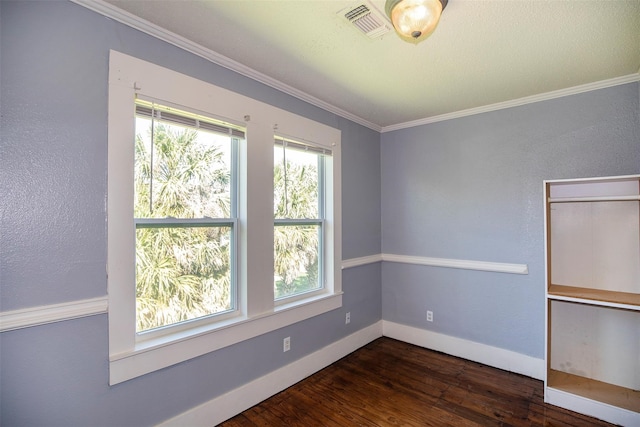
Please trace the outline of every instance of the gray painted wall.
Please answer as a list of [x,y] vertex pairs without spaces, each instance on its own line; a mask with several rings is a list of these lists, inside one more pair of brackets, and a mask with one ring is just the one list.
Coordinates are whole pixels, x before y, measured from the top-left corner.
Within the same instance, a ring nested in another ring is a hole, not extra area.
[[[111,48],[203,80],[343,130],[343,256],[358,257],[380,253],[380,167],[379,134],[249,79],[69,2],[1,1],[0,6],[0,90],[2,109],[0,188],[0,310],[5,311],[78,300],[106,295],[107,93],[108,53]],[[107,315],[102,315],[2,333],[0,337],[0,425],[99,426],[149,426],[174,416],[311,353],[381,319],[381,268],[379,264],[345,270],[343,276],[343,308],[109,388]],[[282,354],[282,338],[292,336],[292,351]],[[351,311],[351,324],[344,326],[344,312]]]
[[[343,258],[348,259],[385,252],[410,255],[529,264],[527,276],[383,263],[343,271],[344,307],[340,309],[109,388],[107,316],[96,316],[0,334],[0,425],[149,425],[168,419],[327,345],[382,318],[543,358],[544,294],[542,207],[542,179],[640,173],[639,84],[633,84],[381,135],[68,2],[1,1],[0,6],[0,86],[2,121],[0,152],[0,309],[4,311],[106,295],[106,236],[107,70],[109,49],[115,49],[232,90],[335,127],[343,131]],[[280,341],[292,335],[293,350],[283,355]],[[424,322],[427,307],[435,312],[435,322]],[[353,322],[345,328],[343,314],[351,310]]]
[[[552,100],[383,134],[381,139],[382,195],[382,253],[525,264],[529,267],[529,275],[519,275],[386,263],[382,267],[383,319],[454,336],[540,358],[544,358],[544,285],[543,180],[640,173],[640,117],[638,83],[633,83]],[[426,309],[434,311],[434,323],[426,322]]]

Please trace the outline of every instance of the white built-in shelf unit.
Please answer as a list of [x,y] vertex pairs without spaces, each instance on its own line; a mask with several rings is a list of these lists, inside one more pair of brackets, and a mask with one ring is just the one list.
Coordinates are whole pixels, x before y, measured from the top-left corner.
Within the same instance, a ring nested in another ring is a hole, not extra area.
[[546,356],[545,401],[549,403],[625,426],[640,426],[640,175],[582,179],[545,181],[546,268],[547,278],[546,305]]

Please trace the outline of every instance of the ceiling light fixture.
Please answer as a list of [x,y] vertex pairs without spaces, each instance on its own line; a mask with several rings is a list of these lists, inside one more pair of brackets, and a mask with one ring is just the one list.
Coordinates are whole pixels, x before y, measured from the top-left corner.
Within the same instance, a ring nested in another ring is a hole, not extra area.
[[449,0],[387,0],[385,6],[385,10],[391,21],[398,35],[406,41],[410,41],[416,43],[426,38],[433,33],[439,21],[441,14]]

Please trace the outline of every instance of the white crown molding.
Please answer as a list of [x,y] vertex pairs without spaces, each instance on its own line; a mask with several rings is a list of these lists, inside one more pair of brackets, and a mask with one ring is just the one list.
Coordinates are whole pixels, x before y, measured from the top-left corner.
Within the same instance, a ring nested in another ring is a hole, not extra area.
[[74,319],[101,314],[107,313],[108,303],[108,296],[43,306],[34,307],[12,311],[0,312],[0,332],[8,331]]
[[480,363],[497,368],[531,377],[540,380],[544,380],[546,367],[545,360],[515,352],[431,331],[383,320],[383,335],[398,340],[451,355]]
[[383,127],[381,133],[389,132],[439,122],[493,111],[515,107],[538,102],[545,101],[577,94],[640,81],[640,69],[638,73],[600,81],[530,96],[512,100],[459,111],[440,115],[403,123]]
[[322,109],[362,125],[380,133],[382,127],[317,98],[231,59],[145,20],[101,0],[71,0],[72,2],[159,39],[203,58],[211,62],[250,78]]
[[614,86],[640,81],[640,70],[634,74],[535,95],[512,100],[411,121],[383,127],[317,98],[200,45],[143,19],[138,17],[102,0],[69,0],[74,3],[157,38],[203,58],[209,61],[278,90],[327,111],[381,133],[389,132],[498,110],[515,107]]
[[160,426],[207,426],[216,425],[257,404],[262,401],[287,388],[376,339],[382,336],[382,320],[375,323],[356,332],[313,353],[233,390],[223,395],[213,399],[161,423]]

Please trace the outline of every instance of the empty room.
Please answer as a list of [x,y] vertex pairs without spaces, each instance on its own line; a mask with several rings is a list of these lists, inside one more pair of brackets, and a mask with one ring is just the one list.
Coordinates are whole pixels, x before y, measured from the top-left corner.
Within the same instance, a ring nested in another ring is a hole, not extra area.
[[0,425],[5,426],[464,426],[640,426],[640,1],[636,0],[237,0],[0,0]]

